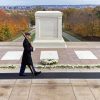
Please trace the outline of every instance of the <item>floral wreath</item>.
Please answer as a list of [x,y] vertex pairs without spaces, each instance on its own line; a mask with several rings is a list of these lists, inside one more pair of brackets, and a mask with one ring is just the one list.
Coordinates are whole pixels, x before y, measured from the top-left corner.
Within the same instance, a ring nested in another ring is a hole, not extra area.
[[51,65],[59,63],[58,62],[58,60],[54,59],[42,59],[41,62],[41,64],[46,65]]

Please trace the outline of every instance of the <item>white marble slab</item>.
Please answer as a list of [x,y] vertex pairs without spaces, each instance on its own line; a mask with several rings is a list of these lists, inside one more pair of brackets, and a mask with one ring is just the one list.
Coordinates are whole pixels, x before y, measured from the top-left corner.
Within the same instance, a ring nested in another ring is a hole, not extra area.
[[9,51],[0,59],[3,60],[20,60],[21,57],[23,52],[21,51]]
[[75,53],[79,59],[99,59],[90,51],[75,51]]
[[66,46],[66,44],[62,36],[62,17],[63,13],[59,11],[37,11],[35,14],[36,30],[35,40],[33,42],[33,46],[36,48],[65,48]]
[[57,59],[58,60],[59,59],[58,54],[58,52],[56,51],[41,51],[40,60],[45,59]]

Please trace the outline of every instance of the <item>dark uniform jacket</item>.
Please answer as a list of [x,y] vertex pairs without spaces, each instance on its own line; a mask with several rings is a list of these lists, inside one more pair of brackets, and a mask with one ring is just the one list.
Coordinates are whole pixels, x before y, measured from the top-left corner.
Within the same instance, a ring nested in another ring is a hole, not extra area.
[[31,52],[33,51],[33,48],[27,39],[25,38],[23,42],[24,52],[23,53],[22,60],[22,64],[27,65],[32,65],[33,64],[31,56]]

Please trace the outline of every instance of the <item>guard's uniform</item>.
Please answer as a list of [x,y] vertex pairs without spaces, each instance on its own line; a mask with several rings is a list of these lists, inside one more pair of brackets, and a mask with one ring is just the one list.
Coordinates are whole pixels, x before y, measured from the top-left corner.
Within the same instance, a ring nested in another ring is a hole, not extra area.
[[26,38],[25,37],[23,44],[24,50],[22,58],[22,64],[31,65],[33,64],[31,56],[31,52],[33,51],[33,48]]
[[20,72],[20,73],[18,74],[23,75],[26,67],[26,65],[28,65],[32,73],[36,72],[35,71],[32,60],[31,53],[33,50],[33,48],[27,39],[25,38],[23,42],[24,52],[23,53],[21,65]]

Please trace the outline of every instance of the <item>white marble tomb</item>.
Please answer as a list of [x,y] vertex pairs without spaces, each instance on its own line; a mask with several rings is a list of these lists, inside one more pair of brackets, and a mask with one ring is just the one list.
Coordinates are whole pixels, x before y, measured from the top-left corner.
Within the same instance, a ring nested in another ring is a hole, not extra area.
[[35,19],[36,23],[35,28],[36,26],[36,30],[35,34],[36,32],[34,43],[33,41],[33,46],[36,48],[65,48],[66,46],[64,41],[62,37],[62,12],[58,11],[37,11],[35,14]]

